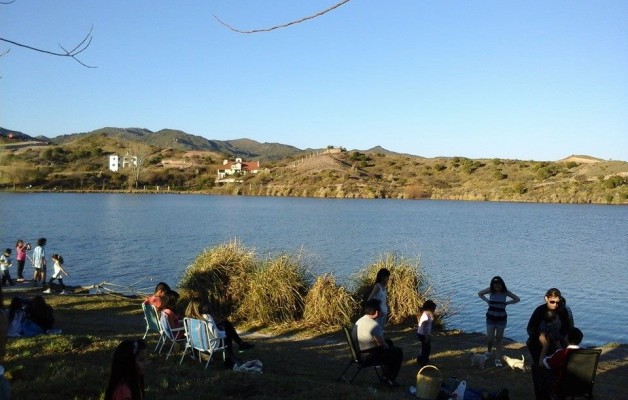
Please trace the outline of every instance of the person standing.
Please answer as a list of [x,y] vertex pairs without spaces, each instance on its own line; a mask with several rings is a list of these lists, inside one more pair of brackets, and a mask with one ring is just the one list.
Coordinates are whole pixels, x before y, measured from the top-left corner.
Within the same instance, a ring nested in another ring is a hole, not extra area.
[[[548,383],[548,375],[544,368],[540,367],[539,362],[543,346],[539,338],[542,331],[546,325],[545,318],[548,311],[553,311],[557,314],[559,319],[557,327],[561,337],[562,346],[565,346],[565,337],[570,326],[569,321],[569,317],[566,311],[561,305],[561,293],[559,289],[555,288],[551,288],[546,293],[544,297],[545,302],[537,307],[533,312],[529,320],[527,327],[528,338],[526,343],[532,359],[531,370],[535,395],[537,400],[546,400],[550,399],[550,389]],[[548,354],[557,351],[555,344],[550,343],[547,350]]]
[[387,268],[382,268],[377,272],[375,283],[371,292],[367,300],[375,299],[379,300],[380,304],[380,312],[377,321],[384,330],[388,315],[387,296],[387,284],[390,278],[390,272]]
[[62,273],[69,277],[69,274],[64,270],[63,266],[64,260],[62,256],[58,254],[54,254],[51,258],[53,261],[54,272],[52,277],[50,279],[49,284],[49,288],[43,292],[46,293],[52,293],[52,284],[54,280],[58,280],[60,286],[62,290],[60,294],[65,294],[65,286],[62,277]]
[[0,257],[0,270],[2,274],[1,284],[6,286],[7,282],[12,286],[15,284],[12,279],[10,273],[9,269],[12,265],[11,253],[11,249],[7,248],[4,252]]
[[353,338],[357,341],[361,355],[370,357],[371,359],[382,363],[383,376],[386,384],[392,387],[400,386],[396,381],[403,359],[403,352],[401,348],[395,347],[391,341],[384,338],[383,329],[377,321],[379,315],[380,305],[379,300],[375,299],[371,299],[366,301],[364,309],[364,314],[355,324],[352,331]]
[[24,243],[22,239],[18,239],[16,243],[16,250],[17,272],[17,282],[23,282],[24,278],[23,273],[27,256],[27,251],[31,249],[30,243]]
[[47,242],[46,238],[41,238],[37,240],[37,245],[34,250],[32,259],[35,270],[34,275],[34,286],[38,286],[38,282],[41,281],[43,288],[45,286],[46,272],[47,262],[45,256],[45,250],[44,248]]
[[417,316],[418,321],[417,336],[421,344],[421,352],[417,357],[417,362],[420,368],[429,363],[429,358],[431,354],[432,334],[432,328],[436,304],[431,300],[426,300],[422,307],[420,308],[418,318]]
[[[495,342],[496,353],[494,362],[496,367],[502,367],[501,359],[502,355],[502,345],[504,332],[507,324],[507,319],[506,306],[512,304],[518,303],[520,298],[508,290],[503,280],[500,276],[496,276],[491,279],[489,287],[480,291],[477,295],[489,305],[486,314],[487,344],[487,349],[486,356],[490,357],[492,352],[493,342]],[[489,297],[485,297],[488,293]]]

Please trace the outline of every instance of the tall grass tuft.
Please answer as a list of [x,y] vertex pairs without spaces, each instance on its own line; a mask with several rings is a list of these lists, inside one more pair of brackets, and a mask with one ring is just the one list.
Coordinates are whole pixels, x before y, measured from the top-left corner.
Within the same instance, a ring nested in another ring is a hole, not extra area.
[[180,302],[184,303],[192,297],[197,296],[208,299],[215,317],[223,317],[228,316],[237,308],[243,293],[245,293],[247,277],[255,268],[256,260],[254,250],[244,247],[239,240],[235,239],[205,250],[199,254],[190,266],[185,271],[180,281],[179,286],[182,296]]
[[288,254],[283,254],[273,258],[269,258],[261,263],[248,277],[245,291],[242,295],[242,299],[236,311],[236,316],[254,324],[267,325],[297,321],[302,317],[304,306],[304,297],[309,285],[306,268],[302,265],[300,257]]
[[355,295],[357,300],[362,302],[367,299],[373,287],[377,273],[382,268],[387,268],[391,273],[387,288],[387,295],[389,311],[389,322],[395,324],[408,321],[416,321],[416,316],[419,308],[431,294],[432,290],[426,277],[420,268],[418,259],[414,260],[403,258],[394,253],[384,253],[375,262],[353,276],[355,284]]
[[309,326],[319,328],[324,331],[327,328],[333,328],[337,329],[339,325],[350,325],[353,318],[359,310],[359,305],[348,291],[343,287],[337,284],[334,277],[331,275],[325,274],[318,277],[305,298],[305,308],[303,316],[303,322]]

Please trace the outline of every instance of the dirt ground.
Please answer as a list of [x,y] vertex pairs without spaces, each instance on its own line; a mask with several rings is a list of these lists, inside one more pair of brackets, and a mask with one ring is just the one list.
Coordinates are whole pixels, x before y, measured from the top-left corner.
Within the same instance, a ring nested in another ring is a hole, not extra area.
[[[376,399],[409,398],[408,389],[416,384],[418,368],[415,359],[420,346],[412,326],[388,326],[385,334],[404,350],[404,359],[398,380],[402,387],[393,390],[380,385],[373,370],[362,370],[351,387],[344,383],[336,383],[340,374],[350,360],[349,350],[341,330],[324,334],[313,334],[302,327],[297,326],[292,331],[284,330],[280,335],[248,329],[241,332],[243,337],[256,346],[242,356],[248,360],[258,359],[264,362],[263,385],[271,385],[281,380],[282,376],[304,382],[304,387],[323,387],[332,398],[351,398],[366,387],[366,397]],[[482,353],[484,349],[484,335],[464,333],[459,331],[436,332],[433,342],[433,352],[430,362],[437,367],[444,380],[451,377],[466,381],[469,388],[496,392],[507,387],[511,400],[529,400],[534,399],[531,372],[514,371],[507,367],[497,368],[489,362],[484,370],[471,366],[468,352]],[[45,296],[54,309],[58,325],[65,335],[91,335],[102,338],[140,337],[144,334],[145,324],[140,305],[141,300],[113,299],[109,296],[52,296]],[[628,344],[603,346],[594,392],[597,399],[611,400],[628,399]],[[505,347],[505,354],[514,358],[524,357],[529,368],[529,355],[524,344],[509,341]],[[5,303],[9,302],[11,296],[18,293],[5,293]],[[157,340],[154,336],[148,336],[149,346]],[[276,398],[284,397],[279,387]],[[102,323],[112,319],[116,320],[115,324]],[[298,398],[313,398],[304,393]]]

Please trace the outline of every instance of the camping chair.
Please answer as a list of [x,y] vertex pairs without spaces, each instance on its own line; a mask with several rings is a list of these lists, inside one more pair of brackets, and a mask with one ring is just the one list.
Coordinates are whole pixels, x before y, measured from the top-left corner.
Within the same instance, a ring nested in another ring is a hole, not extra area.
[[174,328],[171,327],[166,313],[162,312],[160,318],[160,322],[162,342],[159,352],[160,354],[164,345],[170,340],[171,344],[168,352],[166,358],[167,359],[171,353],[176,343],[183,343],[186,341],[185,336],[181,337],[180,338],[178,334],[184,330],[184,327],[180,327]]
[[[224,338],[213,336],[206,321],[192,318],[184,318],[184,326],[186,338],[186,343],[184,351],[180,361],[182,364],[185,355],[189,353],[193,359],[198,358],[199,362],[202,362],[202,354],[207,355],[207,361],[205,365],[206,370],[215,352],[222,352],[224,361],[226,357],[225,352],[227,348],[225,344]],[[195,351],[198,355],[198,357],[195,356]]]
[[158,311],[154,305],[146,304],[142,304],[142,308],[144,313],[144,317],[146,322],[146,330],[143,338],[144,340],[150,331],[154,332],[158,334],[159,338],[156,346],[154,350],[156,352],[162,342],[162,338],[161,331],[159,322]]
[[[350,352],[351,358],[346,368],[342,372],[337,381],[344,381],[351,384],[360,372],[363,369],[373,367],[380,381],[382,379],[378,369],[382,367],[381,361],[372,359],[370,356],[363,352],[360,352],[358,345],[354,339],[351,331],[347,326],[342,326]],[[354,375],[348,380],[344,375],[354,363],[358,367]]]
[[579,397],[584,397],[588,399],[593,399],[593,388],[598,364],[601,353],[601,349],[578,349],[569,353],[563,374],[558,386],[557,394],[560,399]]

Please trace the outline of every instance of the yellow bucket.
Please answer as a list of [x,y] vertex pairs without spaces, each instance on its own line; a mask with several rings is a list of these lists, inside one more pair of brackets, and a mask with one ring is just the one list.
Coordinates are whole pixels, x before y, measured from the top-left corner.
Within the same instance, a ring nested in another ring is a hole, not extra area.
[[436,400],[440,390],[441,389],[442,375],[438,368],[432,365],[426,365],[419,370],[417,374],[416,391],[416,397],[422,400]]

